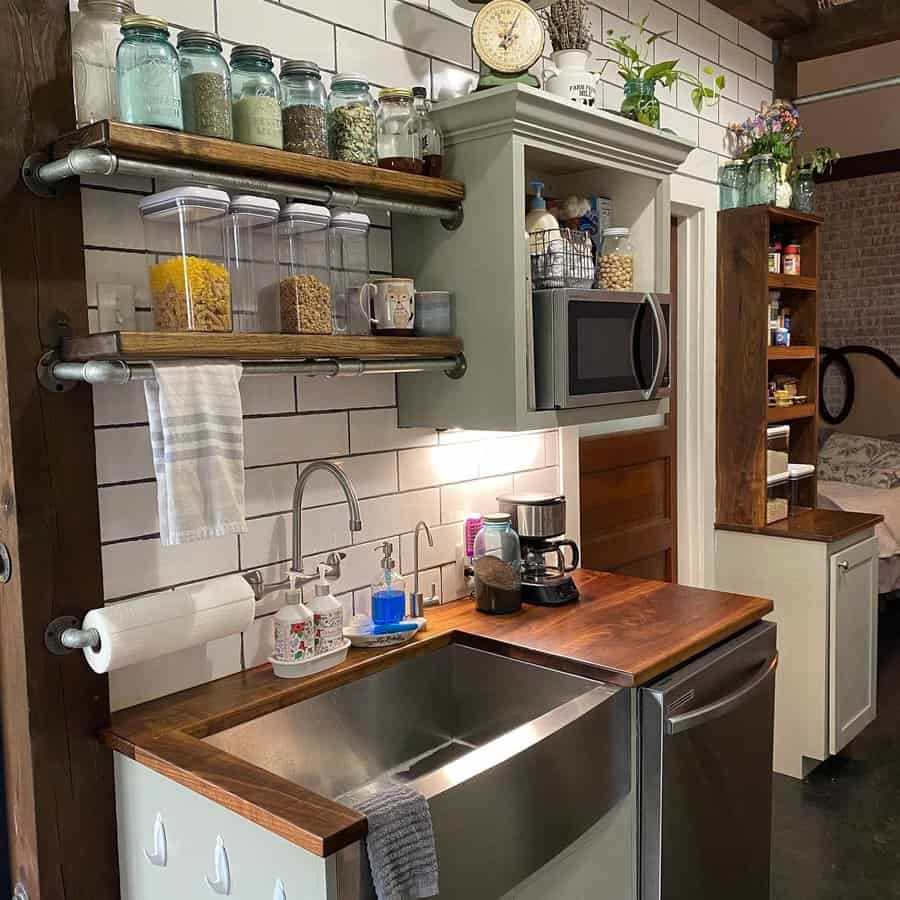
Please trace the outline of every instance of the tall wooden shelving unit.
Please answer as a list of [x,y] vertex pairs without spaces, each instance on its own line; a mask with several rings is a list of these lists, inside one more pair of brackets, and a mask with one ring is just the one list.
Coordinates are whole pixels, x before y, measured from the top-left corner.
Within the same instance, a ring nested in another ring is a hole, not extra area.
[[[817,453],[818,331],[817,296],[820,217],[771,207],[759,206],[723,211],[718,216],[717,363],[717,525],[757,530],[766,527],[767,426],[783,423],[791,425],[790,462],[815,464]],[[797,276],[767,273],[767,255],[772,232],[801,245],[801,274]],[[792,308],[791,348],[769,347],[769,291],[780,291],[782,301]],[[769,379],[779,374],[795,376],[808,402],[788,408],[768,407],[767,390]],[[816,477],[805,480],[799,506],[815,507]]]

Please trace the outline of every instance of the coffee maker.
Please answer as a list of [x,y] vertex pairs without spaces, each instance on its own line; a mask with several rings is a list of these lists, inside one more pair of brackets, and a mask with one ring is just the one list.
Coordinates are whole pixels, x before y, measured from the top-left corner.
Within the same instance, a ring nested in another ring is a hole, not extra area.
[[[570,573],[579,566],[579,549],[574,541],[559,538],[565,531],[566,501],[564,496],[547,494],[510,494],[497,497],[500,511],[510,514],[512,526],[519,536],[522,558],[522,600],[528,603],[553,606],[561,605],[578,599],[579,593]],[[571,550],[571,562],[567,565],[564,547]]]

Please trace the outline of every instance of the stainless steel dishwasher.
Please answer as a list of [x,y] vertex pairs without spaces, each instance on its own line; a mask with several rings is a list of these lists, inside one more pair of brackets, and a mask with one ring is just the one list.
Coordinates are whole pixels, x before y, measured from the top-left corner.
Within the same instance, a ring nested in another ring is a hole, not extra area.
[[775,672],[777,664],[776,625],[764,621],[639,691],[641,729],[641,900],[768,900],[770,887],[771,802]]

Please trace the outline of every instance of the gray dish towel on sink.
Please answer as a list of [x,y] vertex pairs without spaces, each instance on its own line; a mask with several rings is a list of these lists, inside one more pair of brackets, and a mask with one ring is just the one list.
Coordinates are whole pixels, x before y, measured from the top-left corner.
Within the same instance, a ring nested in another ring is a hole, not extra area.
[[437,857],[432,822],[427,799],[417,791],[406,785],[398,785],[373,794],[361,791],[357,794],[349,793],[339,798],[339,802],[349,806],[366,815],[368,820],[367,850],[372,879],[379,900],[414,900],[436,896],[439,892]]

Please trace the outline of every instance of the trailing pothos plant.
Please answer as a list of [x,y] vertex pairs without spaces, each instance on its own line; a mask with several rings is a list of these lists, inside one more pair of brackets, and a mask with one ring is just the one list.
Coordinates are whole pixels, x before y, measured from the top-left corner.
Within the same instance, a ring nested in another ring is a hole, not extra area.
[[710,81],[706,84],[694,74],[677,68],[679,59],[651,63],[649,59],[654,43],[671,32],[654,33],[645,26],[648,16],[644,16],[638,23],[638,32],[636,36],[625,33],[616,36],[612,28],[607,33],[607,44],[617,55],[617,59],[609,58],[602,60],[601,74],[610,63],[615,64],[619,75],[625,82],[625,98],[620,109],[622,114],[643,124],[659,127],[659,102],[655,95],[655,85],[660,83],[669,88],[679,82],[691,85],[691,102],[699,113],[705,105],[713,105],[718,101],[726,82],[723,74],[715,75],[712,66],[705,66],[702,71],[704,75],[710,76]]
[[810,154],[801,156],[797,168],[798,171],[807,172],[820,175],[829,172],[836,161],[840,158],[840,154],[832,148],[828,146],[819,146]]

